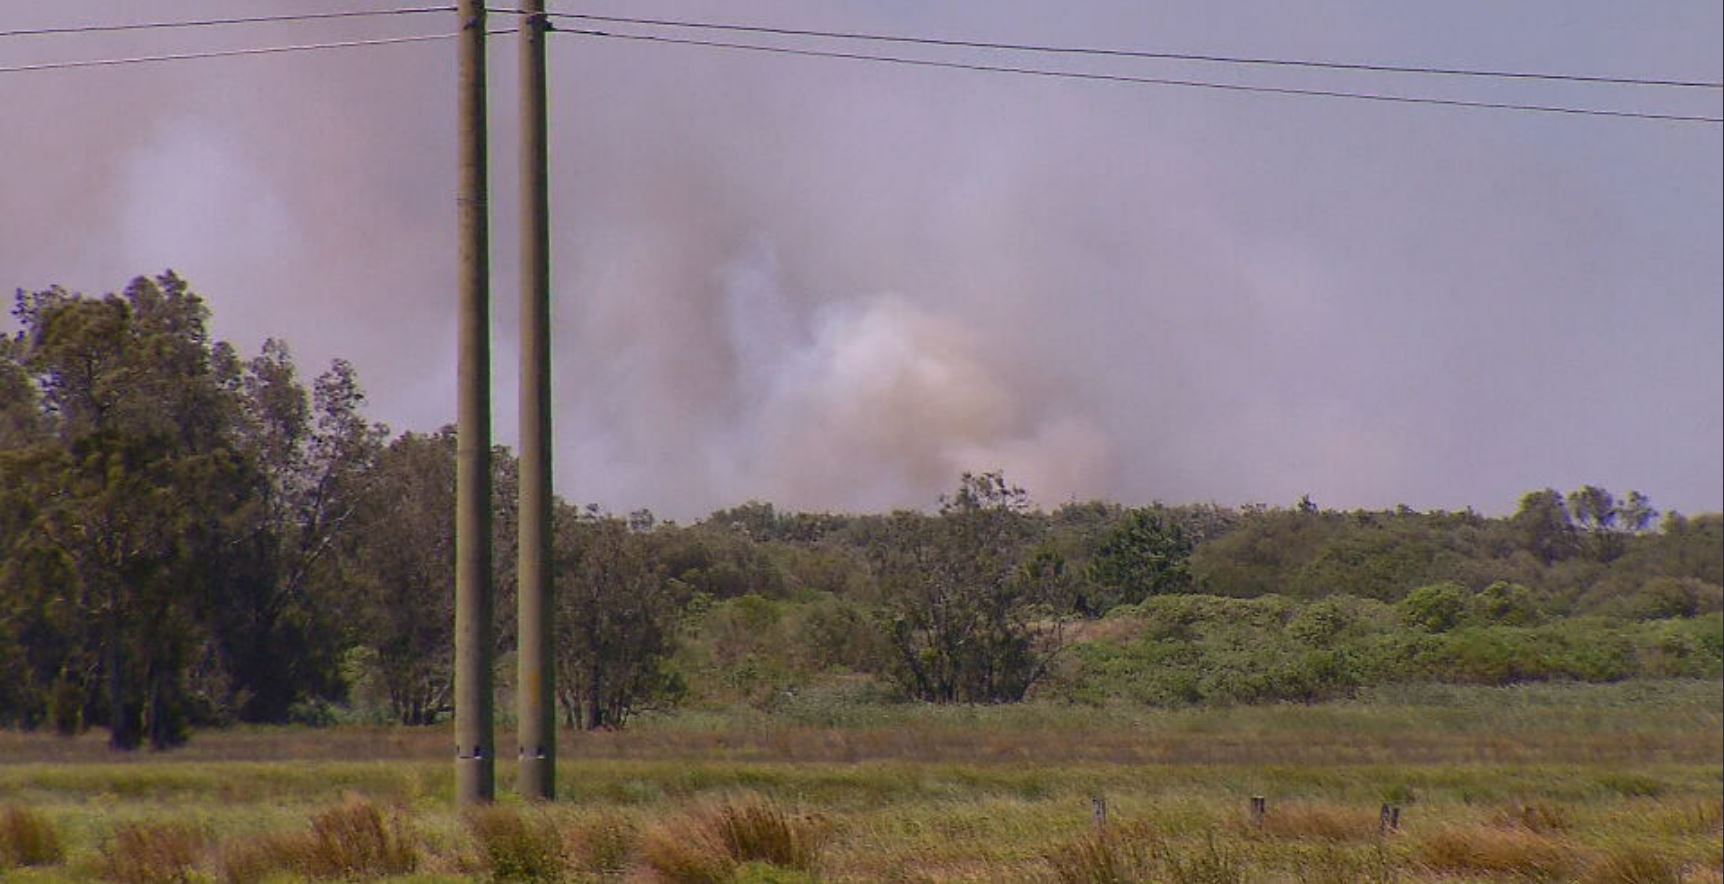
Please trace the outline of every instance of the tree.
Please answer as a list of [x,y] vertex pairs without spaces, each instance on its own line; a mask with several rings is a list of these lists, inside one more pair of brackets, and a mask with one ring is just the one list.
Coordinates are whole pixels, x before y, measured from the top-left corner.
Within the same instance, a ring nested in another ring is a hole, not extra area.
[[616,518],[583,516],[567,506],[556,509],[557,605],[556,636],[557,693],[567,725],[590,730],[621,726],[636,708],[673,690],[674,684],[662,665],[671,651],[678,608],[661,567],[653,562],[650,534],[633,531],[627,522]]
[[37,502],[21,532],[7,539],[7,557],[37,563],[29,577],[51,581],[32,588],[47,606],[76,612],[71,621],[37,616],[35,625],[62,624],[53,641],[37,640],[56,650],[34,661],[37,683],[51,678],[56,721],[65,724],[106,723],[114,748],[132,749],[145,739],[158,749],[183,741],[189,718],[187,676],[208,634],[208,610],[222,598],[204,562],[225,555],[232,514],[242,512],[254,475],[236,449],[230,427],[235,403],[221,379],[226,349],[211,343],[205,328],[208,310],[182,279],[168,273],[134,280],[122,294],[89,299],[57,288],[16,297],[14,312],[23,330],[6,347],[14,381],[21,366],[52,422],[54,452],[28,460],[34,475],[5,480],[32,484]]
[[[1590,551],[1598,561],[1608,563],[1619,557],[1625,549],[1624,539],[1618,529],[1619,508],[1613,495],[1605,489],[1597,486],[1587,485],[1568,494],[1568,508],[1575,522],[1584,533]],[[1637,513],[1636,518],[1644,517],[1645,523],[1650,521],[1650,513]],[[1648,502],[1642,497],[1636,504],[1644,508]]]
[[1033,536],[1026,494],[996,473],[964,474],[956,494],[943,499],[938,517],[905,512],[893,515],[872,555],[884,596],[883,618],[898,661],[895,677],[911,697],[934,702],[1007,702],[1019,700],[1044,674],[1063,643],[1063,631],[1050,610],[1056,590],[1051,575],[1058,571],[1042,560],[1034,569],[1023,567]]
[[372,648],[393,718],[405,725],[428,725],[452,707],[455,453],[455,429],[446,427],[434,434],[404,433],[382,450],[356,511],[342,551],[341,578],[350,591],[342,613],[350,631],[348,642]]
[[1548,488],[1540,491],[1530,492],[1522,497],[1517,512],[1509,519],[1518,544],[1531,552],[1547,565],[1574,554],[1577,549],[1576,531],[1568,508],[1559,492]]
[[1650,498],[1636,490],[1630,490],[1625,498],[1616,508],[1622,530],[1635,534],[1646,533],[1659,515],[1659,511],[1651,505]]
[[1183,591],[1191,585],[1189,562],[1193,546],[1178,523],[1164,517],[1156,508],[1144,507],[1128,511],[1124,520],[1105,536],[1091,563],[1090,577],[1100,590],[1094,599],[1080,599],[1079,609],[1089,616],[1098,616],[1116,605],[1136,603],[1151,595]]

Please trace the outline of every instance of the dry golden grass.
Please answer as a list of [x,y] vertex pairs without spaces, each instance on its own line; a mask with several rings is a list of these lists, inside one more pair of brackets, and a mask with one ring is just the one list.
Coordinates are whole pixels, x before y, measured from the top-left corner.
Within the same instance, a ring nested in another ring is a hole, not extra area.
[[1505,828],[1494,826],[1448,826],[1422,837],[1417,841],[1417,855],[1421,863],[1432,871],[1459,874],[1507,874],[1541,878],[1559,877],[1573,872],[1578,861],[1573,847],[1543,835],[1520,828]]
[[8,806],[0,815],[0,870],[13,867],[44,866],[58,864],[65,859],[65,851],[57,830],[46,818],[24,807]]
[[726,880],[744,863],[762,863],[782,868],[807,871],[815,867],[821,843],[829,833],[829,825],[818,817],[789,811],[772,801],[752,794],[703,807],[661,823],[649,830],[642,847],[643,858],[649,867],[667,881],[691,884]]
[[1677,836],[1692,835],[1724,835],[1724,801],[1716,799],[1709,800],[1667,801],[1650,811],[1654,828],[1664,834]]
[[1066,884],[1128,884],[1152,879],[1157,865],[1152,850],[1156,835],[1144,825],[1139,824],[1095,830],[1047,853],[1046,858],[1053,880]]
[[738,864],[717,834],[707,827],[685,817],[656,824],[647,830],[641,845],[642,860],[655,875],[668,884],[714,884],[730,880]]
[[1545,801],[1534,801],[1521,803],[1499,810],[1490,819],[1496,825],[1507,828],[1519,828],[1542,835],[1558,835],[1568,832],[1573,826],[1569,812],[1558,805]]
[[1588,867],[1580,880],[1587,884],[1682,884],[1684,865],[1680,860],[1647,845],[1621,845],[1610,850]]
[[417,867],[419,858],[417,845],[403,818],[395,813],[387,816],[374,804],[361,798],[351,797],[341,804],[316,814],[311,818],[311,833],[294,869],[313,878],[344,878],[409,873]]
[[523,812],[511,807],[493,806],[470,812],[467,817],[468,827],[479,850],[483,868],[496,881],[556,881],[564,875],[567,863],[560,834],[554,824],[542,815]]
[[1364,806],[1300,801],[1270,804],[1259,828],[1244,820],[1237,821],[1236,831],[1281,839],[1339,842],[1360,841],[1377,837],[1380,833],[1380,814]]
[[257,884],[276,874],[296,869],[306,849],[306,836],[302,833],[266,833],[260,835],[229,839],[223,843],[214,860],[215,877],[226,884]]
[[574,865],[583,872],[598,875],[618,875],[627,868],[637,852],[640,840],[639,827],[629,819],[615,812],[602,812],[594,816],[576,821],[567,833],[567,845]]
[[201,832],[184,825],[127,823],[117,828],[99,863],[100,874],[104,879],[125,884],[171,884],[191,881],[204,849],[205,839]]
[[312,814],[309,832],[275,832],[227,840],[213,860],[217,878],[233,884],[248,884],[282,872],[315,879],[345,879],[404,874],[414,871],[419,865],[419,844],[402,816],[397,813],[386,814],[373,803],[355,796],[350,796],[340,804]]

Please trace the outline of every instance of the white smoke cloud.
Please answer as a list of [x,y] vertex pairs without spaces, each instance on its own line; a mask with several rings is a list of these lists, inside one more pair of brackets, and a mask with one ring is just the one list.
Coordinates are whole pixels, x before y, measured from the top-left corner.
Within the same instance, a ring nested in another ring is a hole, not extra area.
[[[1073,497],[1289,503],[1308,491],[1323,505],[1509,508],[1524,489],[1592,483],[1645,490],[1663,507],[1717,509],[1724,484],[1723,186],[1718,129],[1154,89],[607,42],[566,35],[552,42],[552,198],[557,488],[568,499],[689,519],[752,497],[810,509],[932,505],[963,470],[1001,469],[1045,505]],[[217,333],[249,351],[268,335],[288,339],[308,376],[337,356],[356,362],[376,416],[399,429],[436,427],[454,416],[454,63],[449,43],[0,76],[7,174],[0,176],[0,285],[105,291],[171,264],[211,299]],[[971,35],[1024,42],[1185,47],[1267,55],[1401,59],[1719,76],[1719,4],[1690,4],[1659,16],[1606,0],[1348,6],[1343,14],[1252,0],[1223,23],[1207,1],[883,5],[759,0],[747,18],[835,29]],[[516,238],[513,41],[495,39],[491,66],[495,438],[515,440]],[[443,16],[0,42],[0,64],[439,31],[454,23]],[[110,0],[6,5],[9,27],[123,19]],[[591,11],[726,19],[720,3],[592,0]],[[1456,96],[1567,101],[1544,86],[1450,85]],[[386,6],[381,0],[251,0],[256,12]],[[1358,87],[1337,75],[1255,72],[1267,82]],[[231,12],[232,0],[176,0],[176,16]],[[1197,75],[1199,69],[1094,61],[1095,69]],[[1716,114],[1716,95],[1678,108]]]

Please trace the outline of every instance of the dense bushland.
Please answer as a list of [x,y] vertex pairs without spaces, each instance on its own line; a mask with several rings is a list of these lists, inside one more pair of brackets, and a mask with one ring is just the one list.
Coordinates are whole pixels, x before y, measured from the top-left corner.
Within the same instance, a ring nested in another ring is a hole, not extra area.
[[[929,510],[878,514],[787,513],[753,501],[686,525],[556,503],[558,690],[566,724],[591,729],[618,726],[654,705],[777,707],[812,693],[853,701],[1010,702],[1029,697],[1168,705],[1321,700],[1379,684],[1719,676],[1724,516],[1661,513],[1639,492],[1533,490],[1506,519],[1472,512],[1330,511],[1305,498],[1288,508],[1074,502],[1042,511],[1001,473],[966,475]],[[208,334],[209,307],[178,277],[168,273],[98,299],[55,289],[16,296],[17,335],[0,341],[0,726],[73,732],[104,726],[118,748],[176,745],[192,728],[237,722],[436,721],[449,712],[452,638],[454,433],[395,433],[366,419],[357,374],[339,360],[307,385],[282,342],[248,358]],[[497,451],[495,511],[498,659],[508,662],[513,633],[514,460]]]

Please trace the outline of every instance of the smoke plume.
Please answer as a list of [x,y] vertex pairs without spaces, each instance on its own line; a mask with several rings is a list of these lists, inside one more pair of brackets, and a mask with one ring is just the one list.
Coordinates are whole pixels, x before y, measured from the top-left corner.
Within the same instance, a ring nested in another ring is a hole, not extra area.
[[[1643,490],[1664,507],[1717,510],[1724,501],[1724,272],[1719,128],[1141,88],[609,42],[563,34],[552,41],[556,474],[564,497],[688,519],[753,497],[800,509],[927,506],[965,470],[1002,469],[1046,506],[1074,498],[1287,503],[1308,492],[1322,505],[1510,508],[1525,489],[1592,483]],[[357,363],[377,416],[399,429],[436,427],[454,415],[454,72],[452,44],[429,43],[201,62],[0,75],[6,173],[0,180],[0,275],[8,286],[113,290],[131,276],[173,266],[211,300],[218,334],[251,351],[268,335],[289,340],[308,375],[337,355]],[[1345,0],[1317,5],[1099,2],[944,4],[654,2],[583,4],[582,10],[1077,45],[1124,45],[1247,54],[1720,77],[1717,4],[1662,9],[1568,0],[1390,9]],[[449,31],[454,14],[0,42],[0,64]],[[499,441],[514,441],[517,306],[514,52],[507,36],[491,43],[496,419]],[[1383,78],[1370,88],[1485,99],[1637,104],[1716,114],[1717,97]],[[1337,73],[1158,66],[1097,59],[1087,69],[1303,86],[1359,88]],[[94,0],[6,5],[0,21],[15,27],[141,18],[144,12]],[[151,12],[170,17],[390,6],[382,0],[183,1]],[[1013,63],[1076,66],[1040,55]]]

